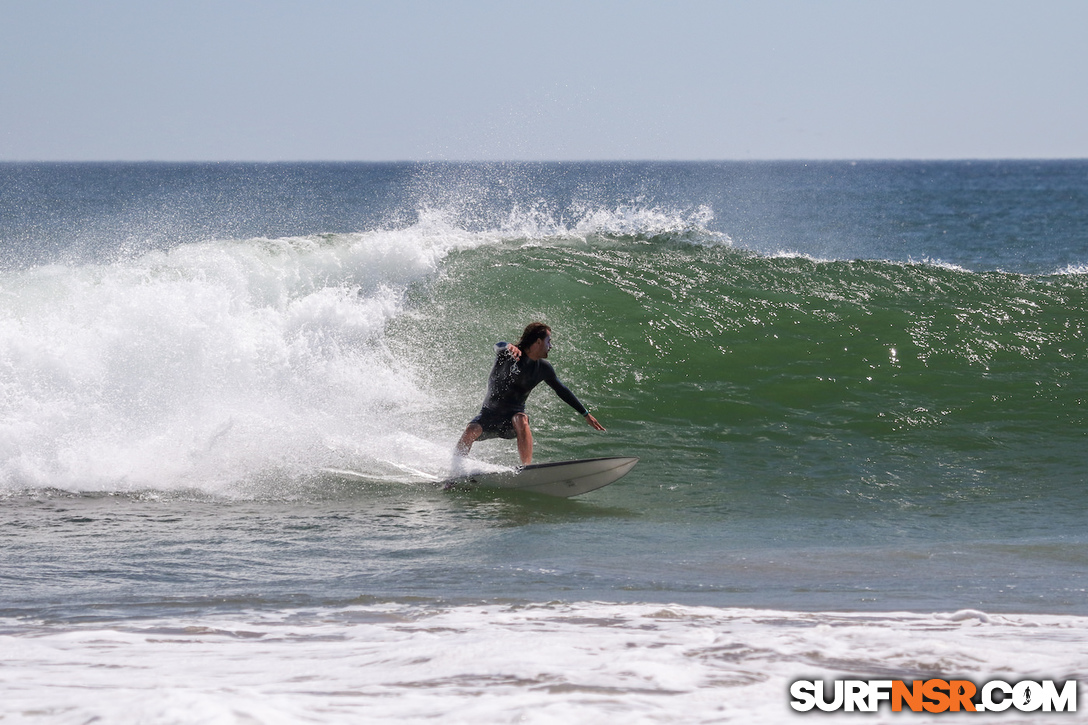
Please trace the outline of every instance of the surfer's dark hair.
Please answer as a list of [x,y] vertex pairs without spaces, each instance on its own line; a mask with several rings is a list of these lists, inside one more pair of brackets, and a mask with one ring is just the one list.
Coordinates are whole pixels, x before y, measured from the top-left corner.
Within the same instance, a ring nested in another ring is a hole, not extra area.
[[547,325],[541,322],[531,322],[524,330],[517,346],[521,351],[526,352],[536,341],[544,338],[551,333],[551,328]]

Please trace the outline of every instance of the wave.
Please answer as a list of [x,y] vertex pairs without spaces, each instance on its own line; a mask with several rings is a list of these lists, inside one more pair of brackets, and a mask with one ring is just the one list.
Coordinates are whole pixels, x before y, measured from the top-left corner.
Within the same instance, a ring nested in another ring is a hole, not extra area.
[[[556,329],[557,353],[573,390],[611,419],[631,422],[633,430],[620,445],[669,462],[656,471],[670,481],[678,464],[691,485],[741,480],[788,489],[814,482],[861,481],[857,496],[881,499],[909,492],[902,501],[917,501],[938,482],[952,495],[979,496],[980,482],[1013,492],[1035,479],[1070,488],[1086,473],[1077,451],[1083,442],[1087,385],[1081,370],[1088,317],[1088,289],[1083,278],[968,271],[946,264],[873,260],[821,260],[795,255],[764,256],[731,246],[689,245],[672,240],[637,243],[482,248],[451,262],[450,272],[429,290],[422,305],[452,311],[445,321],[460,331],[456,346],[467,350],[505,329],[511,334],[528,319],[542,318]],[[558,421],[547,433],[568,454],[602,455],[610,452],[563,423],[563,409],[545,397],[534,405]],[[483,352],[468,367],[485,368]]]
[[[452,440],[479,402],[491,344],[537,318],[553,324],[564,378],[584,400],[616,421],[641,421],[608,444],[645,449],[665,440],[683,450],[732,443],[752,447],[777,427],[782,446],[836,438],[860,449],[906,435],[921,435],[917,450],[959,440],[960,452],[1013,445],[1021,456],[1033,440],[1068,441],[1084,420],[1083,341],[1088,319],[1085,276],[1074,272],[1056,276],[977,273],[934,261],[826,260],[785,253],[765,256],[740,248],[712,226],[710,209],[614,206],[559,217],[545,209],[513,209],[500,224],[472,230],[458,209],[424,208],[412,224],[360,233],[189,243],[104,264],[47,265],[0,273],[0,487],[7,491],[51,487],[73,491],[197,490],[225,496],[287,491],[325,465],[386,473],[410,466],[436,474],[446,470]],[[533,397],[554,455],[607,454],[606,443],[574,433],[549,395]],[[849,475],[874,475],[875,465]]]
[[485,246],[583,243],[605,234],[643,234],[647,239],[676,230],[691,230],[693,221],[654,210],[593,211],[565,226],[534,213],[512,214],[500,230],[468,231],[445,209],[424,209],[412,226],[353,234],[199,242],[143,253],[107,264],[44,265],[0,274],[0,362],[3,366],[3,422],[0,426],[0,481],[7,490],[48,487],[79,491],[175,490],[190,487],[222,494],[255,477],[299,478],[325,463],[384,469],[404,458],[440,471],[448,462],[447,431],[428,424],[435,393],[420,381],[415,349],[427,344],[424,339],[390,341],[385,331],[406,310],[409,290],[439,276],[447,256]]

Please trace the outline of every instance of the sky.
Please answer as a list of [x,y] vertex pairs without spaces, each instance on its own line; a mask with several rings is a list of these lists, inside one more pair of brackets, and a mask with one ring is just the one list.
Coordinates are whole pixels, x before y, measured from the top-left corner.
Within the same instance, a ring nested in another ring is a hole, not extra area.
[[1083,0],[660,0],[446,0],[154,0],[0,0],[0,161],[686,160],[1088,158],[1088,3]]

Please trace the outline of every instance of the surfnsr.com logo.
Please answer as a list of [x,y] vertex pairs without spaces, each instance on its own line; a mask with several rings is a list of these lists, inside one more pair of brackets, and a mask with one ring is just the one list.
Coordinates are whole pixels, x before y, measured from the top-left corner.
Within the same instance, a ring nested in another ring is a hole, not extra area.
[[1022,712],[1076,712],[1078,681],[1070,680],[1059,685],[1052,680],[1009,682],[998,680],[990,681],[979,687],[969,680],[930,679],[907,682],[900,680],[835,680],[830,688],[823,680],[797,680],[790,686],[791,708],[804,713],[816,709],[824,711],[876,712],[882,702],[888,702],[892,711],[899,712],[905,709],[915,712],[1003,712],[1011,707]]

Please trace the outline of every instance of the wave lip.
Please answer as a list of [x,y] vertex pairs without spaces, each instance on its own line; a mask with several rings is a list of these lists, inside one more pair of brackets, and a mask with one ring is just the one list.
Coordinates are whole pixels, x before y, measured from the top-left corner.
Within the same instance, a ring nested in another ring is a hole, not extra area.
[[572,225],[571,231],[584,238],[599,237],[651,239],[667,237],[710,245],[716,244],[731,245],[732,241],[728,235],[710,230],[715,214],[708,205],[701,205],[693,209],[681,212],[654,207],[626,206],[588,210]]

